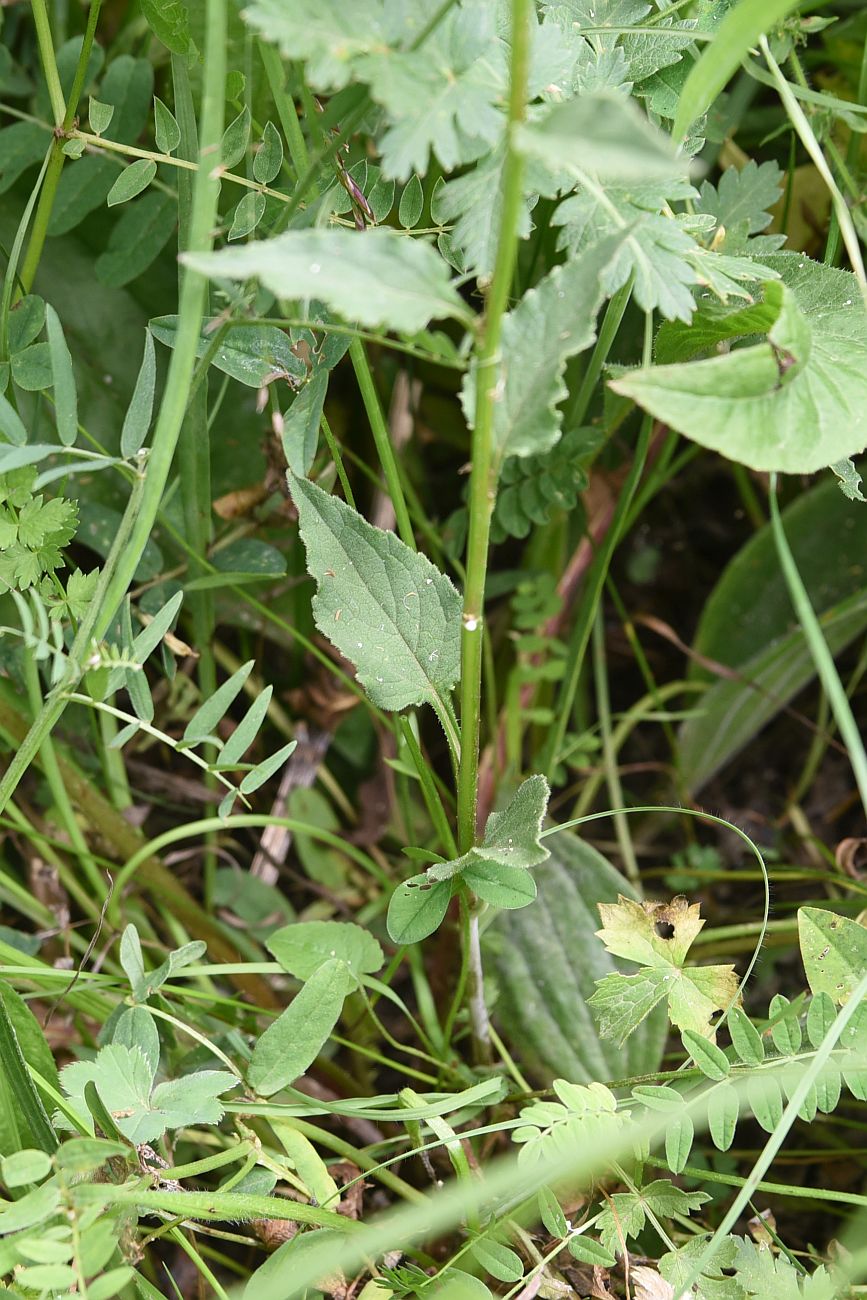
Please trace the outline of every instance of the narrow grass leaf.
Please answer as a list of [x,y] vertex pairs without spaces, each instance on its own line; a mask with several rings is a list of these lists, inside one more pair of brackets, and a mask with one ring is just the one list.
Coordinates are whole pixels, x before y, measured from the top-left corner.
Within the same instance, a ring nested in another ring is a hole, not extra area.
[[152,417],[156,378],[156,364],[154,343],[151,332],[146,329],[143,358],[131,400],[124,419],[121,434],[120,448],[123,457],[128,458],[135,456],[144,444],[149,430]]
[[77,396],[71,356],[60,321],[53,307],[49,303],[46,307],[46,323],[53,381],[56,423],[58,435],[64,446],[71,446],[75,443],[78,432]]
[[800,4],[802,0],[741,0],[725,16],[713,39],[693,66],[680,93],[675,117],[672,126],[672,138],[681,143],[692,123],[707,111],[762,34],[769,32]]

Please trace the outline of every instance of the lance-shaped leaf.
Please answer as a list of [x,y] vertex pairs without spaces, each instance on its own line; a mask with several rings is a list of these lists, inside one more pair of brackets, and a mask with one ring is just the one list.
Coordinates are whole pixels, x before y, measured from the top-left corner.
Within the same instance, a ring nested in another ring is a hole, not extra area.
[[[867,443],[867,315],[853,274],[821,266],[798,254],[780,254],[764,259],[784,280],[766,283],[763,304],[737,312],[733,319],[703,314],[700,337],[707,348],[733,336],[766,333],[765,341],[691,363],[657,366],[629,373],[612,384],[615,391],[631,398],[655,417],[704,446],[757,470],[808,474],[860,452]],[[681,326],[667,326],[667,346],[687,345]]]
[[[536,287],[528,291],[516,308],[504,317],[502,335],[502,396],[494,409],[494,432],[496,455],[500,461],[510,456],[528,456],[548,450],[560,437],[562,418],[557,405],[568,395],[563,379],[566,361],[594,343],[596,316],[604,297],[601,278],[626,237],[625,232],[603,238],[585,253],[550,272]],[[467,417],[472,422],[477,377],[473,370],[466,377],[462,399]]]
[[644,968],[636,975],[610,974],[597,983],[597,992],[588,1000],[598,1014],[601,1036],[615,1038],[621,1043],[654,1007],[666,999],[669,1018],[678,1029],[692,1031],[714,1040],[710,1019],[715,1013],[727,1009],[737,996],[738,980],[733,966],[684,966],[688,951],[704,923],[699,914],[699,906],[680,897],[667,904],[656,902],[636,902],[621,895],[616,904],[599,904],[603,928],[596,933],[610,953],[637,963]]
[[358,679],[375,705],[394,712],[424,702],[440,707],[458,680],[461,602],[453,583],[424,556],[413,551],[392,533],[373,527],[346,504],[309,481],[289,474],[289,486],[298,512],[300,532],[306,548],[308,568],[319,588],[312,607],[317,627],[356,667]]
[[244,281],[254,277],[281,299],[292,301],[315,298],[348,319],[373,328],[385,327],[412,334],[424,328],[432,318],[454,317],[469,323],[471,314],[449,279],[447,265],[428,243],[403,237],[383,228],[360,234],[342,230],[292,230],[275,238],[207,254],[186,254],[180,260],[212,278]]

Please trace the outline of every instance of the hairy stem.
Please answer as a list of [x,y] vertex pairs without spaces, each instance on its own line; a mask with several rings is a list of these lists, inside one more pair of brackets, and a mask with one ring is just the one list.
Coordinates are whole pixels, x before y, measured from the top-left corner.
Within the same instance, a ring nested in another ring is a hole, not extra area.
[[512,0],[512,36],[508,127],[503,185],[503,204],[493,276],[476,347],[476,397],[469,496],[469,521],[461,650],[461,756],[458,781],[458,835],[460,852],[466,852],[475,842],[480,728],[484,601],[491,517],[495,500],[497,468],[494,455],[494,412],[499,397],[501,332],[517,256],[519,215],[522,196],[523,159],[515,147],[514,135],[525,114],[529,60],[529,0]]

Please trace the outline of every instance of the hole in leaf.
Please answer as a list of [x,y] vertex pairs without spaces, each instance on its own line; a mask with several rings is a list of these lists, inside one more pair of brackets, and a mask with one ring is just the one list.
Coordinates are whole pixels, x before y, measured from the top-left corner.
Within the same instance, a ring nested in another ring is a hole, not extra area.
[[671,922],[657,921],[654,926],[655,932],[657,936],[665,940],[669,940],[673,938],[675,934],[675,927]]

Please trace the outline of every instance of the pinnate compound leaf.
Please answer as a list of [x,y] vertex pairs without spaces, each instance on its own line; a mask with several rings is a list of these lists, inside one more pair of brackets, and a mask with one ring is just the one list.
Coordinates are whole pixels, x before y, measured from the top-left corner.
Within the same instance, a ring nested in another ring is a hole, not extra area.
[[249,140],[251,125],[251,116],[249,108],[245,106],[238,115],[227,127],[222,137],[220,153],[222,166],[228,169],[232,168],[244,158]]
[[121,287],[142,274],[155,260],[173,233],[177,223],[177,204],[173,197],[152,189],[126,208],[112,229],[105,251],[96,260],[97,277],[100,283],[112,287]]
[[616,1258],[608,1249],[585,1233],[578,1235],[573,1235],[569,1237],[568,1248],[570,1253],[577,1261],[602,1268],[610,1268],[615,1266]]
[[639,964],[644,968],[637,976],[607,975],[589,1002],[599,1014],[600,1034],[623,1040],[658,1001],[667,998],[669,1019],[679,1030],[691,1030],[714,1041],[711,1017],[718,1011],[727,1009],[737,996],[738,982],[733,966],[684,966],[689,948],[703,926],[698,906],[679,896],[669,904],[633,901],[621,895],[616,904],[598,904],[603,926],[597,933],[610,953]]
[[867,929],[854,920],[822,909],[803,906],[798,913],[799,939],[802,959],[810,988],[815,995],[826,994],[837,1004],[843,1004],[848,999],[867,968]]
[[138,159],[123,170],[109,192],[106,201],[109,207],[115,206],[125,203],[134,198],[149,186],[156,174],[156,163],[149,159]]
[[266,941],[266,946],[283,968],[298,979],[306,980],[327,961],[336,958],[343,961],[354,977],[360,978],[363,974],[375,974],[384,964],[384,955],[378,942],[370,932],[352,922],[314,921],[293,923],[272,933]]
[[318,585],[312,609],[317,627],[356,667],[358,679],[375,705],[391,712],[426,702],[440,706],[458,679],[461,602],[454,585],[426,557],[409,549],[395,534],[373,527],[346,504],[307,480],[289,474],[289,486],[298,512],[300,532],[306,548],[308,569]]
[[711,1091],[708,1096],[707,1107],[708,1128],[714,1145],[721,1151],[727,1151],[733,1142],[739,1115],[739,1097],[737,1089],[730,1084],[725,1084]]
[[[624,241],[620,233],[603,239],[583,254],[550,272],[536,287],[528,291],[516,308],[505,316],[502,329],[503,395],[494,410],[494,439],[498,461],[511,456],[528,456],[546,451],[559,440],[562,418],[556,406],[568,395],[562,376],[568,359],[589,347],[596,338],[595,319],[604,297],[602,275]],[[463,400],[466,413],[471,421],[476,389],[476,372],[470,372],[465,382]]]
[[[766,284],[761,308],[738,314],[746,333],[755,331],[758,316],[763,312],[771,319],[766,341],[695,362],[654,367],[630,373],[613,382],[615,391],[631,398],[651,414],[706,447],[757,470],[807,474],[860,452],[867,441],[867,317],[854,276],[848,272],[820,266],[797,253],[767,257],[767,265],[784,279]],[[720,319],[716,338],[730,337],[724,315]],[[702,325],[709,343],[715,329],[709,318]]]
[[385,327],[413,334],[423,329],[432,318],[453,317],[468,322],[468,309],[449,280],[446,265],[428,244],[401,236],[387,229],[375,229],[362,234],[340,229],[323,230],[308,229],[287,232],[274,238],[208,254],[186,254],[180,259],[208,276],[242,281],[254,277],[283,300],[317,299],[346,318],[373,328]]
[[240,692],[253,667],[254,661],[250,660],[234,673],[203,703],[190,720],[185,730],[183,740],[189,744],[195,744],[212,735],[231,704]]
[[266,206],[266,196],[256,191],[251,191],[244,195],[236,206],[229,231],[227,235],[227,241],[231,242],[245,237],[254,231],[264,215]]
[[337,958],[331,958],[316,969],[290,1004],[256,1043],[249,1070],[249,1082],[260,1096],[270,1096],[291,1083],[308,1069],[327,1041],[340,1015],[345,998],[356,983],[345,962]]
[[684,1046],[704,1075],[715,1081],[724,1080],[730,1072],[731,1065],[724,1052],[715,1044],[693,1030],[685,1029],[681,1035]]
[[736,1054],[744,1064],[757,1066],[763,1062],[765,1054],[764,1045],[761,1035],[740,1007],[732,1007],[726,1020]]
[[91,128],[96,135],[102,135],[107,129],[112,119],[115,109],[115,105],[102,103],[91,96],[89,100],[89,110],[88,115]]

